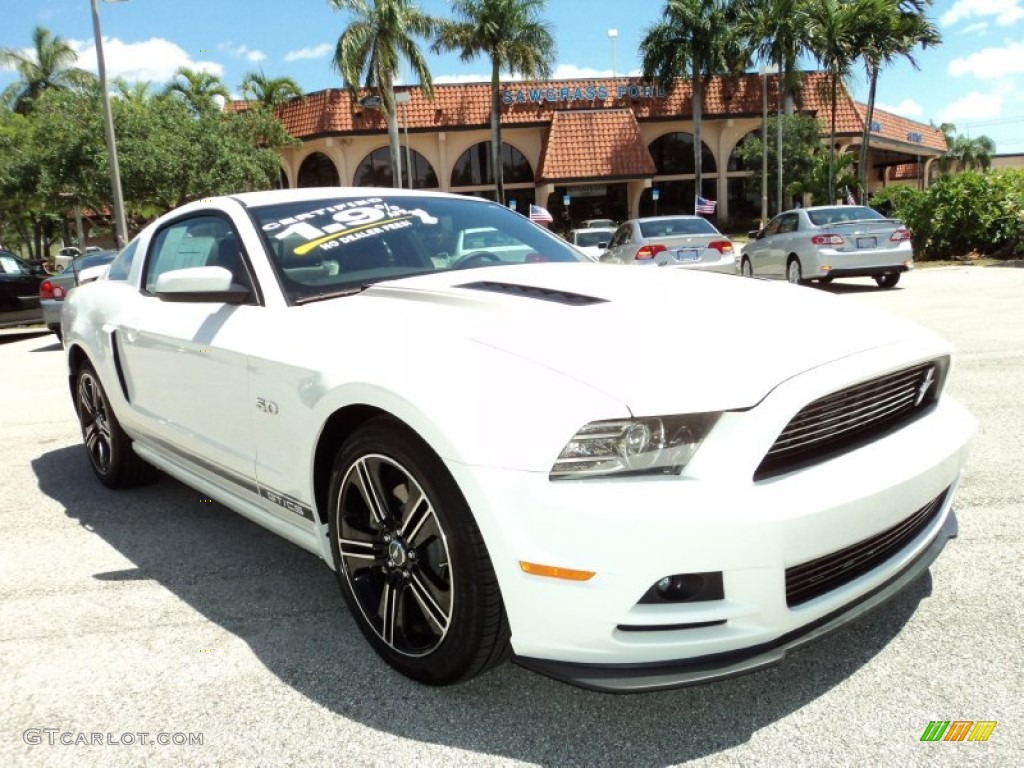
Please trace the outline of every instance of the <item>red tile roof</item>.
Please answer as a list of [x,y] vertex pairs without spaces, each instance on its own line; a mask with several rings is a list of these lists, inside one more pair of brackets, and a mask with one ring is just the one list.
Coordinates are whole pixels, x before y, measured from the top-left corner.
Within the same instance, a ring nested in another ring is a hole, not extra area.
[[538,180],[581,179],[580,169],[585,169],[589,177],[610,179],[652,176],[656,173],[656,166],[641,135],[632,111],[628,109],[559,111],[554,114],[542,150]]
[[[878,130],[872,130],[872,135],[899,143],[916,145],[942,153],[946,153],[947,145],[943,133],[937,128],[910,120],[906,118],[876,108],[873,112],[872,122]],[[859,103],[855,103],[861,128],[866,120],[867,106]]]

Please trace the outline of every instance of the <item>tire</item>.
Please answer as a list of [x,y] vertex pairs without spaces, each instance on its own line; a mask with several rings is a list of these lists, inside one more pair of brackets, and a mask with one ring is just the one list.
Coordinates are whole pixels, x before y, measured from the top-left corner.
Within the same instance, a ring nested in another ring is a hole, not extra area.
[[888,274],[877,275],[873,277],[879,287],[885,289],[893,288],[899,281],[901,276],[900,273],[886,273]]
[[430,685],[446,685],[466,680],[504,661],[510,654],[510,633],[497,580],[481,536],[466,502],[443,462],[419,437],[390,417],[377,417],[364,424],[343,443],[332,468],[329,501],[329,535],[342,593],[359,628],[375,651],[392,667],[413,680]]
[[786,275],[788,282],[799,285],[804,283],[802,275],[802,268],[799,260],[796,256],[791,256],[787,263]]
[[748,277],[753,277],[753,273],[752,266],[748,258],[743,258],[741,262],[741,272],[743,276]]
[[88,362],[83,362],[76,373],[74,402],[92,469],[97,478],[105,485],[111,488],[128,488],[153,482],[158,478],[157,470],[143,460],[133,451],[131,439],[125,434],[118,421],[94,368]]

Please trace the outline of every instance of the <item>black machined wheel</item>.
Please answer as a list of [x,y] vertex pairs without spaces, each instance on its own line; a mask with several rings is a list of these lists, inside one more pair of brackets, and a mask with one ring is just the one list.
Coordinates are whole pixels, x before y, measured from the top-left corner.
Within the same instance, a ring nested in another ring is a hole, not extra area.
[[401,673],[426,684],[443,685],[469,678],[502,661],[509,653],[509,632],[500,593],[482,538],[462,495],[441,460],[417,436],[392,419],[383,417],[369,421],[345,442],[336,458],[331,481],[329,530],[342,591],[363,634],[381,657]]
[[82,363],[77,372],[75,388],[75,404],[91,466],[98,479],[110,488],[130,487],[153,481],[156,477],[156,470],[136,455],[131,447],[131,440],[123,431],[115,415],[105,391],[93,367],[87,363]]
[[420,656],[435,650],[445,638],[450,627],[455,597],[451,575],[451,560],[446,535],[439,522],[432,502],[409,471],[390,457],[378,454],[367,454],[356,459],[349,467],[341,482],[338,516],[339,528],[338,542],[342,569],[364,617],[382,642],[398,654]]

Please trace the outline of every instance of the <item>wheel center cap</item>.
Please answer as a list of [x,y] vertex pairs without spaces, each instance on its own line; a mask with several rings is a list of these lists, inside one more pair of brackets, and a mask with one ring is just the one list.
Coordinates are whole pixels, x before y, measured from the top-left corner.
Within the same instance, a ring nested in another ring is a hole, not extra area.
[[391,541],[388,545],[388,559],[394,566],[399,567],[405,564],[407,557],[407,552],[402,542],[396,539]]

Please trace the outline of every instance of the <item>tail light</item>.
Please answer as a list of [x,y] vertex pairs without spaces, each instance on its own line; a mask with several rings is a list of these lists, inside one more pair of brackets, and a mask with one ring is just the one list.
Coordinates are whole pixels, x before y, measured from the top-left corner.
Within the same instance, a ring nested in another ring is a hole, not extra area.
[[713,249],[722,254],[730,254],[733,252],[734,248],[733,244],[727,240],[719,240],[717,241],[713,241],[709,243],[708,248]]
[[902,242],[911,239],[912,235],[909,229],[902,227],[892,233],[889,239],[894,242]]
[[40,299],[55,300],[62,300],[66,292],[61,286],[53,284],[49,279],[43,281],[40,285],[39,293]]
[[646,260],[654,258],[657,254],[667,250],[665,246],[660,244],[655,244],[653,245],[645,245],[638,250],[635,256],[635,260]]
[[842,237],[836,234],[825,234],[812,236],[811,241],[814,246],[842,246],[845,242]]

